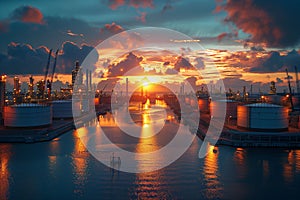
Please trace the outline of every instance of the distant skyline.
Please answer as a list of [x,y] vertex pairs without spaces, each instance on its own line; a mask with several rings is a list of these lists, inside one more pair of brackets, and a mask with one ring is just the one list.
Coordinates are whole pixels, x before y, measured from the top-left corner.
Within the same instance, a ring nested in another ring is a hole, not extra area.
[[284,70],[288,68],[290,72],[294,72],[294,66],[300,65],[299,43],[300,35],[300,25],[298,20],[300,16],[298,10],[300,3],[296,1],[246,0],[229,0],[225,1],[219,0],[213,1],[207,0],[90,0],[73,2],[69,0],[63,1],[53,1],[13,0],[0,2],[0,72],[7,75],[24,74],[43,74],[49,49],[60,49],[57,70],[57,74],[70,74],[75,60],[83,61],[86,55],[98,44],[109,37],[122,31],[140,27],[160,27],[172,29],[186,34],[192,38],[200,40],[200,44],[211,52],[224,79],[225,86],[233,88],[253,84],[259,87],[268,87],[269,82],[274,80],[281,89],[286,87]]

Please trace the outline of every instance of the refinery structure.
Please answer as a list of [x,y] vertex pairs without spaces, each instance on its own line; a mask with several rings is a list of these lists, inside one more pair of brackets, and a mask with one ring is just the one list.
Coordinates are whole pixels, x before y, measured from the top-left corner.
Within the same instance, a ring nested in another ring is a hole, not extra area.
[[241,88],[241,92],[235,92],[230,89],[226,92],[226,99],[211,98],[212,91],[202,86],[195,94],[185,91],[185,83],[181,83],[177,95],[156,85],[152,91],[147,90],[142,87],[138,88],[129,99],[129,81],[126,77],[125,88],[125,95],[120,90],[118,95],[113,95],[115,91],[111,90],[112,83],[106,80],[93,84],[91,70],[82,68],[77,60],[71,74],[71,84],[57,91],[53,91],[53,82],[59,50],[56,51],[52,68],[50,65],[51,49],[47,62],[44,78],[35,82],[34,76],[28,76],[28,92],[21,91],[21,82],[17,76],[13,78],[13,89],[10,93],[6,91],[6,76],[2,75],[0,81],[0,121],[1,127],[0,138],[3,142],[3,133],[11,132],[12,136],[20,128],[31,129],[40,132],[39,139],[35,139],[35,132],[26,138],[16,140],[20,142],[34,142],[50,139],[68,130],[74,128],[73,117],[86,117],[92,112],[96,112],[97,116],[111,112],[112,104],[123,104],[128,100],[143,104],[147,103],[154,106],[157,100],[164,101],[172,110],[179,120],[185,120],[181,111],[178,98],[184,101],[185,107],[190,109],[190,114],[201,111],[201,119],[194,128],[201,139],[206,138],[206,129],[211,119],[223,117],[222,107],[226,106],[225,121],[224,128],[218,144],[222,144],[234,146],[293,146],[300,147],[300,97],[300,87],[297,73],[296,79],[297,91],[293,92],[288,78],[288,92],[278,93],[274,80],[270,84],[270,90],[266,93],[253,93],[252,85],[248,91],[246,87]]

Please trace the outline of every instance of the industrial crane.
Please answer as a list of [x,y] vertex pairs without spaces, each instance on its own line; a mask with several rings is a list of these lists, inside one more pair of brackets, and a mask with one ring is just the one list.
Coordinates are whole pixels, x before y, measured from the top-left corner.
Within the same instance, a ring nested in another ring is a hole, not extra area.
[[295,66],[296,82],[297,94],[299,94],[300,92],[300,88],[298,74],[297,66]]
[[290,77],[288,73],[288,69],[286,69],[287,78],[288,82],[289,94],[290,92],[289,97],[289,99],[291,104],[291,108],[293,112],[294,111],[294,107],[292,97],[292,93],[290,81]]
[[44,86],[43,84],[43,88],[41,92],[42,92],[42,98],[45,98],[45,92],[47,88],[47,86],[46,81],[49,69],[50,64],[50,60],[52,52],[52,49],[50,49],[47,62],[45,74],[43,82]]
[[51,97],[52,85],[55,71],[57,62],[57,59],[59,50],[58,48],[55,54],[55,58],[52,71],[51,79],[48,87],[49,89],[48,97]]

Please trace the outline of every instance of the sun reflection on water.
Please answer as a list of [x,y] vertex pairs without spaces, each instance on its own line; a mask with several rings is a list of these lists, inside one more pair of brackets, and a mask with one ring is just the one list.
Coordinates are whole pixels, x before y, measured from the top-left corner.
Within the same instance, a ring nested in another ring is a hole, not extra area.
[[[7,144],[5,144],[0,150],[1,155],[0,158],[0,195],[1,199],[3,197],[8,197],[9,193],[10,174],[9,170],[8,165],[10,158],[10,152],[11,146]],[[2,152],[3,151],[5,152]]]

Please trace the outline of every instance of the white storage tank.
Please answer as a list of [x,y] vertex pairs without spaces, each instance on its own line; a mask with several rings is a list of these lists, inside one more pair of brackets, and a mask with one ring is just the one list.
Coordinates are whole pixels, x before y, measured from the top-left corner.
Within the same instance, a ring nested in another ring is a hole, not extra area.
[[48,105],[44,104],[20,104],[18,105],[6,106],[4,109],[4,126],[9,127],[37,127],[44,126],[52,124],[52,107]]
[[229,100],[225,99],[223,100],[219,100],[211,101],[210,104],[210,110],[211,116],[216,117],[222,117],[223,115],[224,109],[224,105],[225,107],[226,113],[225,117],[228,118],[237,118],[237,110],[238,102],[237,102],[233,100]]
[[67,118],[71,118],[73,117],[72,108],[72,101],[70,100],[59,100],[55,101],[52,101],[53,118],[60,119]]
[[251,130],[264,131],[283,131],[288,129],[288,108],[277,105],[264,103],[254,103],[256,104],[251,104],[240,106],[238,106],[237,117],[237,126]]

